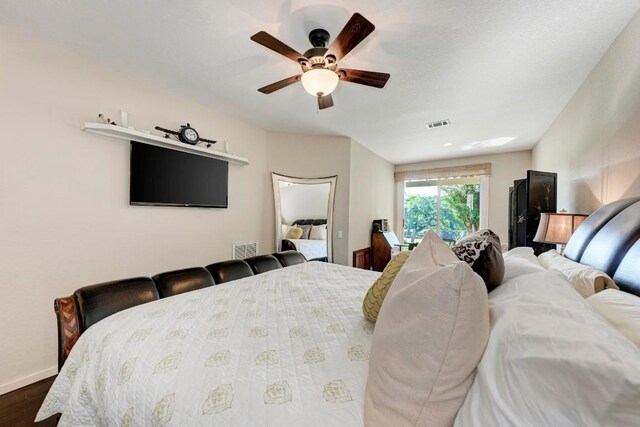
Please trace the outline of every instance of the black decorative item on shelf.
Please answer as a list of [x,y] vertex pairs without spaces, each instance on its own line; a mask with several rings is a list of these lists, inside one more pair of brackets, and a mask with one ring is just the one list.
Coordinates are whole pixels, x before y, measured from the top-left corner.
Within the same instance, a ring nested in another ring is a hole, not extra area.
[[541,213],[557,213],[557,173],[528,170],[526,179],[514,180],[514,186],[510,187],[509,208],[509,249],[524,246],[532,247],[536,255],[554,248],[554,245],[537,243],[533,241],[540,221]]
[[182,125],[179,131],[176,131],[156,126],[155,129],[160,131],[165,132],[165,138],[170,138],[169,134],[172,135],[177,136],[180,141],[184,143],[192,145],[196,145],[200,142],[203,142],[207,144],[207,148],[218,141],[201,138],[196,130],[188,123],[186,125]]
[[98,113],[98,120],[106,124],[110,124],[116,126],[117,126],[117,123],[109,118],[109,117],[104,116],[101,112],[99,115]]

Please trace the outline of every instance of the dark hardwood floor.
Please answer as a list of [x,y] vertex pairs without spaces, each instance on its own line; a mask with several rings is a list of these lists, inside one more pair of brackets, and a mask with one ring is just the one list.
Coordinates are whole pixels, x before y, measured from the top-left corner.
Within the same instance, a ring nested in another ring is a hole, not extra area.
[[56,426],[57,422],[55,415],[39,423],[33,422],[41,404],[45,397],[55,378],[54,376],[5,394],[0,396],[0,427],[13,427],[32,426],[43,427]]

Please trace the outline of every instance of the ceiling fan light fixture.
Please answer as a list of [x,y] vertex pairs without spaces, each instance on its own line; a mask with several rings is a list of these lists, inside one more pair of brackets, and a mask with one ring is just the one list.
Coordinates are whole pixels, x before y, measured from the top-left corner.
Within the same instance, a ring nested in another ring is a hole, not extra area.
[[333,71],[322,68],[315,68],[304,73],[301,78],[301,82],[305,90],[314,97],[321,96],[325,96],[331,94],[337,87],[339,80],[338,75]]
[[302,74],[297,74],[257,89],[264,94],[270,94],[301,81],[306,92],[317,98],[318,110],[322,110],[334,106],[331,94],[336,88],[340,80],[347,82],[380,89],[384,88],[390,77],[389,73],[384,73],[354,69],[342,69],[337,66],[339,62],[374,31],[375,26],[359,13],[354,13],[338,35],[328,47],[330,35],[325,29],[314,29],[309,35],[309,39],[313,47],[303,55],[263,30],[250,37],[251,40],[289,59],[299,65],[302,69]]

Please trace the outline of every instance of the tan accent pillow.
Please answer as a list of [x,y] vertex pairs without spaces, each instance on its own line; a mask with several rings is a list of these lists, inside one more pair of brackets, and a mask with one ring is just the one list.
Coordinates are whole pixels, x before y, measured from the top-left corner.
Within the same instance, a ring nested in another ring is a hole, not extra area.
[[561,255],[555,250],[551,250],[539,255],[538,259],[541,265],[545,268],[561,272],[583,298],[587,298],[595,293],[601,292],[605,289],[619,289],[614,281],[605,273],[597,269],[571,260]]
[[303,229],[299,227],[294,227],[289,230],[289,231],[286,236],[286,239],[299,239],[302,237],[303,233]]
[[363,302],[363,313],[366,319],[375,323],[377,319],[380,309],[387,294],[397,275],[400,271],[411,253],[412,252],[402,252],[391,259],[384,269],[381,275],[373,284],[368,291]]
[[476,368],[486,346],[490,329],[487,290],[483,281],[464,261],[459,261],[455,254],[433,233],[429,233],[406,262],[389,291],[378,317],[370,354],[369,373],[365,394],[364,418],[366,426],[410,426],[451,427],[474,379]]

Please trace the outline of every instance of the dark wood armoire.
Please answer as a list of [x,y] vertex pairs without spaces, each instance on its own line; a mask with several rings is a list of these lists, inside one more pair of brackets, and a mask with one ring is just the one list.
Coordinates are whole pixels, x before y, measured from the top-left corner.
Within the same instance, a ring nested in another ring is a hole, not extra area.
[[536,255],[554,248],[554,245],[544,244],[533,242],[538,226],[541,213],[557,213],[557,173],[528,170],[526,179],[515,180],[513,187],[509,187],[509,249],[525,246],[533,248]]

